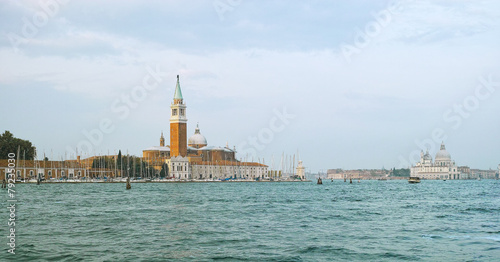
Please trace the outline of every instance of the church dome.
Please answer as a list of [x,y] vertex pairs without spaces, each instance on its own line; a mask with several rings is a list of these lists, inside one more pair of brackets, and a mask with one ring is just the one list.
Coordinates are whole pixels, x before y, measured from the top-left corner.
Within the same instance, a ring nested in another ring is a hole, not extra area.
[[197,126],[195,130],[195,134],[191,136],[188,140],[188,145],[192,147],[198,148],[203,147],[207,145],[207,141],[205,137],[201,134],[198,125]]
[[436,154],[435,160],[438,161],[446,161],[450,160],[451,162],[451,157],[450,153],[446,150],[444,143],[442,143],[440,149]]

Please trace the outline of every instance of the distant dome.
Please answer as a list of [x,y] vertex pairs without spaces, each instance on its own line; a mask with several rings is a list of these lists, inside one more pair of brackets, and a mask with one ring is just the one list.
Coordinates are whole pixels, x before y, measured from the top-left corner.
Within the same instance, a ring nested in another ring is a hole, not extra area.
[[207,145],[207,141],[205,137],[203,135],[199,134],[193,134],[188,140],[188,144],[191,145]]
[[202,135],[201,135],[199,127],[198,128],[198,124],[195,130],[195,134],[191,136],[188,140],[188,145],[192,147],[198,148],[203,147],[207,145],[207,141],[205,137]]
[[451,161],[451,156],[449,152],[447,151],[446,150],[444,143],[441,144],[440,152],[439,150],[436,154],[435,160],[438,161]]

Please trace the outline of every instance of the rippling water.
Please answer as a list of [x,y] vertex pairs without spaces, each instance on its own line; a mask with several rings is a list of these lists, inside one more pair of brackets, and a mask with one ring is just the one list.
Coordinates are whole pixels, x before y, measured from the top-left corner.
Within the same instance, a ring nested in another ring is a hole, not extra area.
[[[17,184],[16,255],[6,253],[6,240],[0,255],[1,261],[26,261],[36,259],[48,261],[153,261],[176,260],[208,261],[213,260],[244,261],[305,261],[360,260],[383,261],[387,260],[436,261],[500,261],[500,181],[491,180],[475,181],[424,181],[419,184],[409,184],[405,181],[362,181],[351,184],[340,181],[325,181],[323,185],[312,183],[154,183],[132,184],[132,190],[125,190],[125,184]],[[0,213],[2,235],[7,236],[7,210]],[[0,191],[2,202],[7,203],[7,191]]]

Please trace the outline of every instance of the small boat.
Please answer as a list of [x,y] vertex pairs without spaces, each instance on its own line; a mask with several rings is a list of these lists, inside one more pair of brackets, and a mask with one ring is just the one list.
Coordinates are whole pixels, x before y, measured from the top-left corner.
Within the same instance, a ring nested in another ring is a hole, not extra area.
[[318,184],[322,184],[322,182],[321,178],[318,178],[317,183]]
[[421,182],[419,177],[409,177],[408,182],[411,183],[419,183]]

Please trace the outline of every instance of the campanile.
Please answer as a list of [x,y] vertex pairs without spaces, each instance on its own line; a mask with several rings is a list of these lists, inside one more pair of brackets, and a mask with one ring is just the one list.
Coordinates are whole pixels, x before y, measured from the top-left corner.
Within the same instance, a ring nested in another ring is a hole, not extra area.
[[170,130],[170,143],[171,157],[177,156],[181,156],[183,157],[187,156],[187,126],[186,109],[186,105],[184,104],[179,80],[179,75],[177,75],[177,82],[173,100],[173,102],[171,105]]

